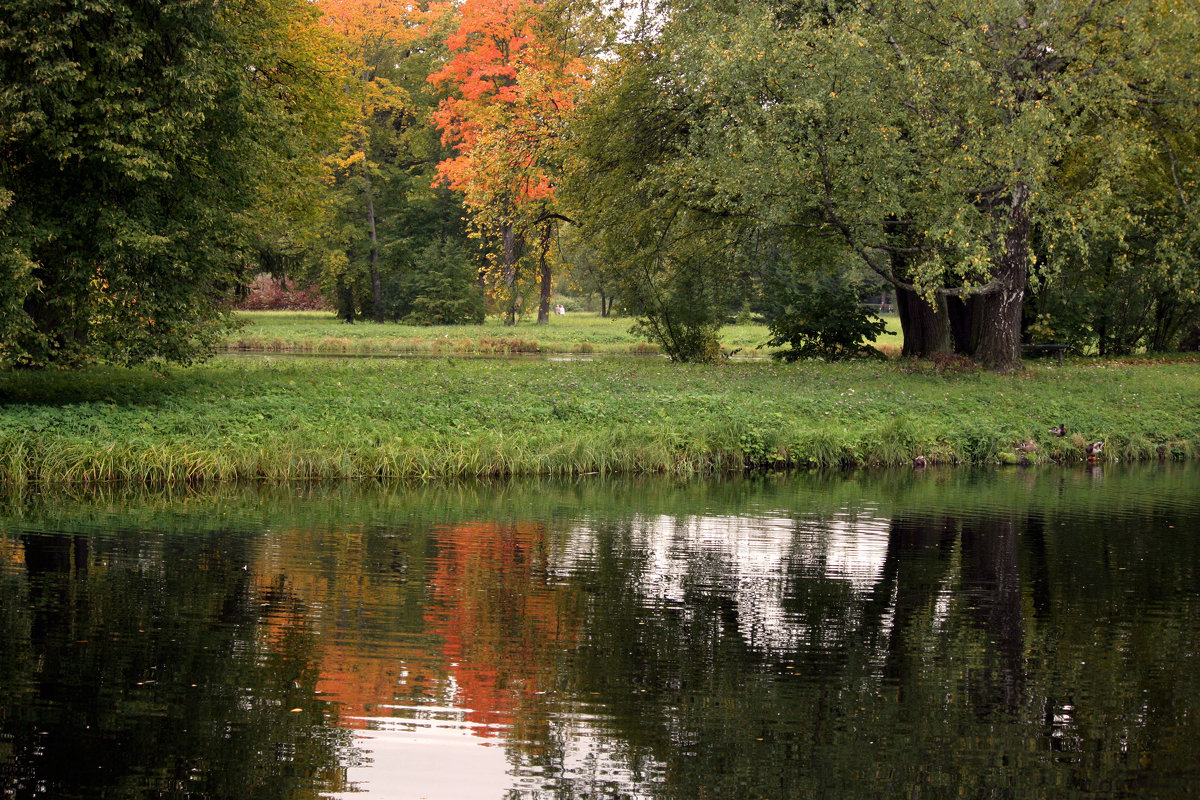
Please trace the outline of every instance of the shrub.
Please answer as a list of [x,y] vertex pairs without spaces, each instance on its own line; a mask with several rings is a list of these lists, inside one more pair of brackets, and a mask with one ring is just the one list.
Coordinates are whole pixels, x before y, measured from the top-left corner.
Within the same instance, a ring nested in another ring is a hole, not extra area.
[[280,310],[293,311],[316,310],[329,310],[331,307],[316,287],[300,288],[295,281],[276,278],[268,273],[259,273],[246,288],[246,295],[237,307],[241,310]]
[[776,347],[787,345],[789,349],[773,354],[778,358],[790,361],[813,358],[835,361],[859,357],[881,358],[882,354],[869,344],[886,331],[886,323],[860,302],[859,291],[839,274],[825,274],[812,279],[799,281],[776,278],[769,281],[768,292],[772,300],[765,313],[771,337],[766,346]]

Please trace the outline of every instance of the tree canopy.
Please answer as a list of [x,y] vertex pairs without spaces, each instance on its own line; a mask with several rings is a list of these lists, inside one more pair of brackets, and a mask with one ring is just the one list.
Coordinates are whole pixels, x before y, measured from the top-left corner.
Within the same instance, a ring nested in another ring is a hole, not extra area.
[[[618,114],[638,114],[650,130],[632,131],[628,123],[598,151],[585,133],[580,174],[600,173],[614,178],[616,195],[643,184],[663,201],[727,226],[795,229],[809,241],[800,251],[828,257],[820,240],[833,240],[913,305],[925,305],[936,331],[922,331],[930,351],[955,346],[995,369],[1010,370],[1018,360],[1023,302],[1028,283],[1053,281],[1100,241],[1127,242],[1155,215],[1178,220],[1156,243],[1162,258],[1195,236],[1194,176],[1177,155],[1195,147],[1197,18],[1180,3],[1075,1],[1045,4],[991,0],[888,1],[867,4],[743,3],[673,17],[664,34],[623,60],[597,102],[600,108],[634,102]],[[662,245],[680,237],[663,236],[656,245],[656,259],[663,261]],[[646,138],[660,131],[646,155]],[[655,219],[674,219],[660,207]]]
[[[590,0],[465,0],[461,3],[265,0],[159,2],[0,0],[0,361],[27,366],[195,358],[229,322],[230,300],[262,270],[321,283],[345,319],[451,322],[479,319],[486,309],[513,317],[521,292],[538,284],[540,319],[548,320],[552,270],[576,258],[582,282],[600,286],[678,361],[715,358],[718,328],[736,313],[754,312],[788,327],[781,298],[832,286],[847,309],[867,290],[894,294],[908,355],[959,352],[1001,372],[1017,367],[1022,341],[1063,341],[1081,352],[1200,347],[1200,74],[1200,18],[1193,0],[914,0],[601,3]],[[559,225],[572,226],[564,247],[556,244]]]
[[202,352],[226,322],[228,299],[245,274],[256,228],[280,176],[304,174],[321,155],[321,144],[338,104],[333,61],[316,23],[316,10],[300,0],[242,0],[219,4],[197,0],[174,2],[4,0],[0,5],[0,210],[0,361],[23,365],[76,364],[99,358],[127,364],[159,356],[186,362]]

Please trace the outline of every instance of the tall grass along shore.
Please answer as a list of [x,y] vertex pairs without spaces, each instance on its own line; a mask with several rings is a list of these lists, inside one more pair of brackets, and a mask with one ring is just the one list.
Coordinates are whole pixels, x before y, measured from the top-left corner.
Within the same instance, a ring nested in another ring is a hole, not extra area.
[[[681,474],[791,467],[957,463],[1036,463],[1084,460],[1086,444],[1104,442],[1100,459],[1184,459],[1200,454],[1200,363],[1194,360],[1151,363],[1100,361],[1036,364],[1020,375],[946,374],[906,366],[903,362],[787,365],[766,361],[733,362],[718,366],[673,365],[657,359],[513,360],[449,358],[330,359],[268,358],[222,360],[188,368],[6,373],[0,388],[0,478],[6,485],[179,484],[345,478],[416,479],[446,477],[663,472]],[[1068,433],[1056,437],[1049,428],[1062,424]]]

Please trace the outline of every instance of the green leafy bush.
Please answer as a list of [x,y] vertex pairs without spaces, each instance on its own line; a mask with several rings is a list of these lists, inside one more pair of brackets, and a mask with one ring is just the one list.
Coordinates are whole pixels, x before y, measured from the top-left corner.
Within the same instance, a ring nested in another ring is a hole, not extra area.
[[827,274],[808,280],[796,281],[777,276],[768,281],[766,296],[770,298],[764,313],[772,336],[766,346],[790,348],[773,354],[778,358],[789,361],[812,358],[836,361],[858,357],[884,357],[870,343],[886,331],[886,323],[861,303],[858,290],[840,275]]

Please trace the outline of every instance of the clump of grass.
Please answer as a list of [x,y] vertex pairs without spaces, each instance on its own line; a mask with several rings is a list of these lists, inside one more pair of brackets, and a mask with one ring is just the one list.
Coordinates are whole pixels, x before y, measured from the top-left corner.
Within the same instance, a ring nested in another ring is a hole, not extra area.
[[317,344],[315,352],[337,354],[350,352],[351,347],[351,340],[345,337],[326,337]]
[[629,347],[628,352],[634,355],[657,355],[661,354],[661,349],[659,345],[647,342],[637,342]]

